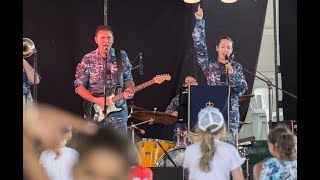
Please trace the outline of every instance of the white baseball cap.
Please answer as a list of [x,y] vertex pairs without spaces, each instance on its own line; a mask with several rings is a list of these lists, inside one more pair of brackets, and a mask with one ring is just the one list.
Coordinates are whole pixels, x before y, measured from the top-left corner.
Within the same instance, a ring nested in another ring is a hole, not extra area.
[[221,128],[223,126],[224,122],[224,118],[222,114],[219,109],[211,106],[208,106],[204,108],[198,113],[198,123],[199,129],[203,130],[201,131],[206,131],[209,126],[213,125],[217,125],[218,126],[212,129],[211,128],[211,132],[215,132]]

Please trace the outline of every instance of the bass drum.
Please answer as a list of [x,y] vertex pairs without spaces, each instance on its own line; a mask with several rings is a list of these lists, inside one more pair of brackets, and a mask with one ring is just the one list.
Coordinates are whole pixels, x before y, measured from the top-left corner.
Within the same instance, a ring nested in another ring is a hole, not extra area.
[[[175,145],[173,142],[164,140],[156,139],[144,138],[138,143],[139,151],[140,162],[139,164],[144,167],[155,167],[157,161],[164,153],[165,155],[164,150],[167,151],[175,147]],[[159,146],[161,145],[163,148],[163,149]]]
[[[183,165],[185,149],[185,147],[181,147],[179,148],[175,148],[168,151],[168,153],[171,158],[176,165],[178,167],[182,167]],[[163,154],[157,162],[156,165],[156,167],[175,167],[174,165],[169,158],[168,158],[166,154]]]

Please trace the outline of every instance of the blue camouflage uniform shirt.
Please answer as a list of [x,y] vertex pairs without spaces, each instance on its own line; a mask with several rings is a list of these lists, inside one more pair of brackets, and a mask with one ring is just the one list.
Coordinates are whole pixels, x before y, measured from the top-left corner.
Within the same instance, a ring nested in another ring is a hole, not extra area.
[[[76,89],[79,86],[83,86],[93,94],[104,94],[104,70],[105,62],[103,58],[99,54],[98,48],[97,49],[89,53],[84,56],[81,61],[78,65],[76,69],[74,85]],[[126,101],[123,99],[116,102],[116,106],[124,108],[118,112],[111,112],[108,116],[107,121],[103,121],[98,124],[104,127],[110,124],[116,127],[126,128],[128,126],[126,125],[128,118],[128,111]],[[110,52],[110,57],[107,61],[107,90],[113,87],[119,86],[119,78],[117,65],[115,53],[115,49],[111,47]],[[131,70],[132,70],[132,66],[125,51],[121,50],[122,67],[123,77],[123,82],[129,81],[129,80],[133,81]],[[117,88],[121,90],[117,94],[123,91],[123,89]]]
[[24,99],[26,102],[28,104],[33,102],[33,99],[31,91],[31,84],[28,79],[27,76],[25,69],[23,67],[23,97],[26,99]]
[[[206,45],[205,28],[205,20],[201,19],[197,19],[196,25],[193,31],[192,35],[194,42],[194,46],[196,50],[197,54],[197,59],[201,68],[206,76],[208,85],[229,85],[227,78],[225,65],[213,59],[209,58],[208,54],[208,50]],[[239,109],[238,96],[242,95],[248,88],[247,81],[246,83],[245,77],[242,71],[242,66],[234,60],[230,60],[229,62],[233,68],[234,72],[228,76],[229,78],[231,89],[230,102],[231,100],[230,106],[231,104],[230,115],[230,123],[231,141],[232,144],[235,144],[236,131],[238,130],[240,116]]]

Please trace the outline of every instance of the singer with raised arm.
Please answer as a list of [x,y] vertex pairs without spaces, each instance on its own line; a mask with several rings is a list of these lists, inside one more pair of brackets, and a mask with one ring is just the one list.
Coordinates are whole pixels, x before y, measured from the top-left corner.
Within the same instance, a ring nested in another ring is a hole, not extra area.
[[[76,94],[77,94],[84,99],[84,117],[90,121],[98,125],[99,128],[112,127],[125,134],[127,134],[127,130],[128,110],[126,100],[133,98],[134,94],[133,90],[135,86],[131,72],[132,66],[125,51],[112,48],[114,40],[113,32],[109,26],[100,25],[96,30],[95,35],[95,42],[98,46],[96,49],[86,54],[76,68],[74,85]],[[121,97],[115,100],[114,96]]]
[[196,24],[194,29],[192,35],[194,42],[194,46],[196,50],[197,54],[197,59],[201,68],[206,76],[208,86],[209,85],[230,85],[231,89],[230,102],[230,122],[231,144],[236,144],[236,133],[238,130],[240,116],[239,109],[238,96],[242,95],[249,88],[246,81],[242,70],[242,66],[231,57],[230,56],[233,51],[233,42],[230,37],[225,36],[220,38],[220,39],[216,46],[216,50],[218,55],[217,60],[210,58],[208,54],[208,50],[206,45],[205,26],[205,21],[203,18],[203,10],[199,4],[196,14],[195,12]]

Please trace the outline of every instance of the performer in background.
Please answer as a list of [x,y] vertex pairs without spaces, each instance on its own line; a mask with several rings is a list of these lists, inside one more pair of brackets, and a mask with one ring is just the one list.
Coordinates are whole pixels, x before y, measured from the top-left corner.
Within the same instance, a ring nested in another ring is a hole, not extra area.
[[[190,144],[190,143],[188,139],[188,124],[186,123],[181,123],[177,122],[175,125],[174,129],[173,142],[176,143],[177,146],[186,146]],[[168,114],[178,117],[179,105],[179,94],[172,99],[170,103],[167,107],[165,113]],[[183,87],[187,87],[186,88],[190,85],[198,85],[198,81],[197,77],[193,74],[189,73],[184,76],[184,80]]]
[[35,46],[32,40],[28,38],[23,38],[23,104],[27,103],[28,104],[32,103],[33,102],[33,98],[31,92],[31,85],[35,85],[39,84],[40,80],[40,76],[36,70],[31,66],[25,58],[27,58],[33,55],[36,51]]
[[233,51],[233,42],[230,38],[226,36],[222,37],[216,46],[216,50],[218,54],[217,60],[211,59],[208,54],[208,50],[206,45],[205,26],[205,21],[203,18],[203,11],[199,4],[196,14],[195,12],[196,24],[194,29],[192,35],[194,42],[194,46],[197,52],[197,59],[201,68],[206,76],[208,85],[231,85],[230,110],[230,123],[231,143],[235,145],[236,141],[236,133],[238,130],[240,116],[239,109],[238,96],[242,95],[248,88],[247,81],[246,83],[245,77],[242,71],[242,66],[237,62],[229,58]]
[[[40,76],[39,75],[34,69],[27,61],[27,60],[23,58],[23,102],[28,104],[33,102],[33,99],[31,91],[31,85],[39,84],[40,80]],[[35,77],[37,78],[34,78]]]
[[[126,134],[127,130],[128,111],[126,101],[126,99],[130,99],[134,97],[133,89],[135,85],[133,79],[131,71],[132,70],[132,66],[125,51],[123,50],[117,50],[112,47],[114,40],[113,32],[110,27],[102,25],[96,29],[95,38],[95,43],[99,46],[94,50],[86,54],[76,68],[75,79],[74,84],[75,88],[75,92],[85,100],[85,118],[86,118],[97,123],[99,127],[103,128],[110,126],[117,129]],[[107,111],[107,118],[104,117],[103,109],[104,107],[104,93],[105,81],[106,83],[107,95],[112,94],[109,97],[123,92],[123,98],[115,103],[109,98],[106,99]],[[105,67],[105,59],[107,62],[107,67]]]

